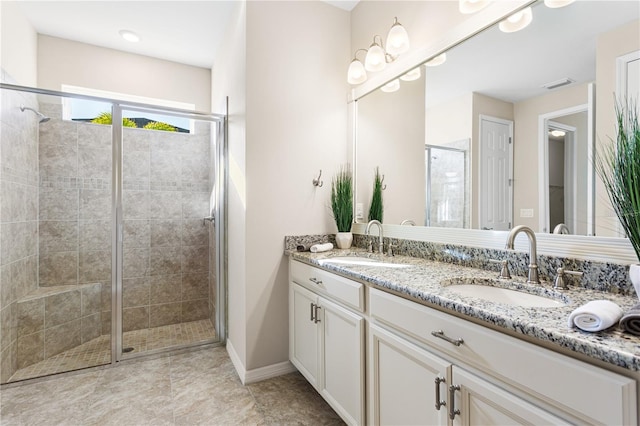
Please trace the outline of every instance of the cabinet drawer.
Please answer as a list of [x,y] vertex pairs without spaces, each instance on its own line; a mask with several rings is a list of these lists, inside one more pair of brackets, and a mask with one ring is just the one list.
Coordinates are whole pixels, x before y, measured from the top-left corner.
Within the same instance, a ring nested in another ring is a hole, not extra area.
[[[636,385],[634,380],[552,351],[393,295],[374,289],[370,289],[370,312],[372,317],[454,357],[461,361],[524,391],[585,421],[607,424],[637,424]],[[439,331],[453,342],[461,338],[463,342],[459,346],[431,334]]]
[[296,261],[290,261],[290,274],[291,280],[319,294],[329,296],[347,306],[362,312],[364,311],[364,285],[321,269]]

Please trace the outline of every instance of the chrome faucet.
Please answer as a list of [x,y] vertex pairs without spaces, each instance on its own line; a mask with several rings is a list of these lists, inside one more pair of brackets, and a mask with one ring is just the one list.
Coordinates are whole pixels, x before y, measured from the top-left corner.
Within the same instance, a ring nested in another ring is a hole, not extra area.
[[560,223],[554,228],[553,233],[554,234],[570,234],[570,231],[568,227],[563,223]]
[[532,229],[522,224],[511,229],[508,235],[505,249],[513,250],[515,238],[519,232],[523,232],[528,236],[530,252],[529,270],[527,283],[538,284],[540,283],[538,275],[536,238]]
[[409,219],[405,219],[399,224],[402,225],[407,225],[414,226],[416,225],[414,221]]
[[365,233],[368,237],[370,234],[370,229],[372,225],[377,225],[379,230],[379,243],[378,252],[382,255],[384,250],[383,245],[383,228],[381,223],[377,220],[371,220],[367,225],[365,232]]

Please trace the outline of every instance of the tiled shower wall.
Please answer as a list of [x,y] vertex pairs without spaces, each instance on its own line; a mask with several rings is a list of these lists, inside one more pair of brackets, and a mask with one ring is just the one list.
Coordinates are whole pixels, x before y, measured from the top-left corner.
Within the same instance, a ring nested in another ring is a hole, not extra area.
[[[38,109],[38,104],[35,96],[18,92],[3,90],[0,96],[1,107],[0,114],[0,382],[6,382],[17,369],[17,326],[18,316],[17,301],[37,288],[37,248],[38,228],[37,224],[38,202],[38,120],[32,113],[19,111],[21,105]],[[2,83],[16,83],[2,70]]]
[[210,317],[209,294],[209,223],[202,220],[209,215],[211,162],[210,157],[211,134],[208,123],[196,123],[195,133],[191,134],[125,128],[123,138],[124,163],[123,168],[124,265],[123,286],[123,329],[126,331],[204,319]]

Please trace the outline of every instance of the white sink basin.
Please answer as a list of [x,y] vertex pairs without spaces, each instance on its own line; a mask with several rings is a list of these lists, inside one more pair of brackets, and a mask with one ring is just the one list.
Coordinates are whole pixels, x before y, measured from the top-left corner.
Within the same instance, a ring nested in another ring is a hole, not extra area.
[[337,265],[345,265],[364,266],[373,267],[396,268],[405,268],[411,266],[407,264],[386,262],[375,259],[363,257],[355,256],[340,256],[336,257],[317,260],[320,265],[330,264]]
[[500,287],[496,287],[479,284],[456,284],[447,286],[447,289],[460,296],[477,298],[491,302],[524,307],[542,307],[547,308],[564,306],[566,302],[556,299]]

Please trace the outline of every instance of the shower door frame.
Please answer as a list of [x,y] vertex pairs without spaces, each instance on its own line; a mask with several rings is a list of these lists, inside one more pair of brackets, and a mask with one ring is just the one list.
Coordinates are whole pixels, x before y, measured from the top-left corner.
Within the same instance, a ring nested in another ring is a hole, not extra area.
[[[228,101],[225,114],[206,114],[173,108],[118,101],[112,101],[112,247],[116,247],[112,251],[112,304],[111,359],[112,365],[123,360],[208,344],[224,344],[226,340],[226,278],[227,259],[226,255],[227,239],[226,213],[227,209],[226,192],[228,181],[227,155],[228,151],[227,131]],[[215,163],[216,172],[214,181],[215,207],[210,213],[213,217],[216,254],[215,270],[216,278],[215,328],[217,340],[213,342],[179,345],[137,353],[123,354],[123,225],[124,221],[122,206],[123,176],[123,110],[130,111],[159,113],[165,115],[192,119],[216,124],[215,141]]]
[[51,90],[5,83],[0,83],[0,89],[64,98],[69,98],[108,103],[112,105],[112,237],[111,329],[111,365],[115,364],[123,359],[122,354],[122,234],[122,140],[123,133],[122,118],[122,110],[142,109],[209,122],[216,123],[215,164],[216,170],[214,186],[216,205],[213,214],[215,218],[216,278],[215,328],[217,339],[214,343],[201,343],[176,346],[135,354],[128,355],[126,359],[199,346],[204,344],[221,345],[225,344],[227,333],[227,199],[228,175],[228,97],[226,102],[224,114],[208,113],[134,102],[129,102],[116,99]]

